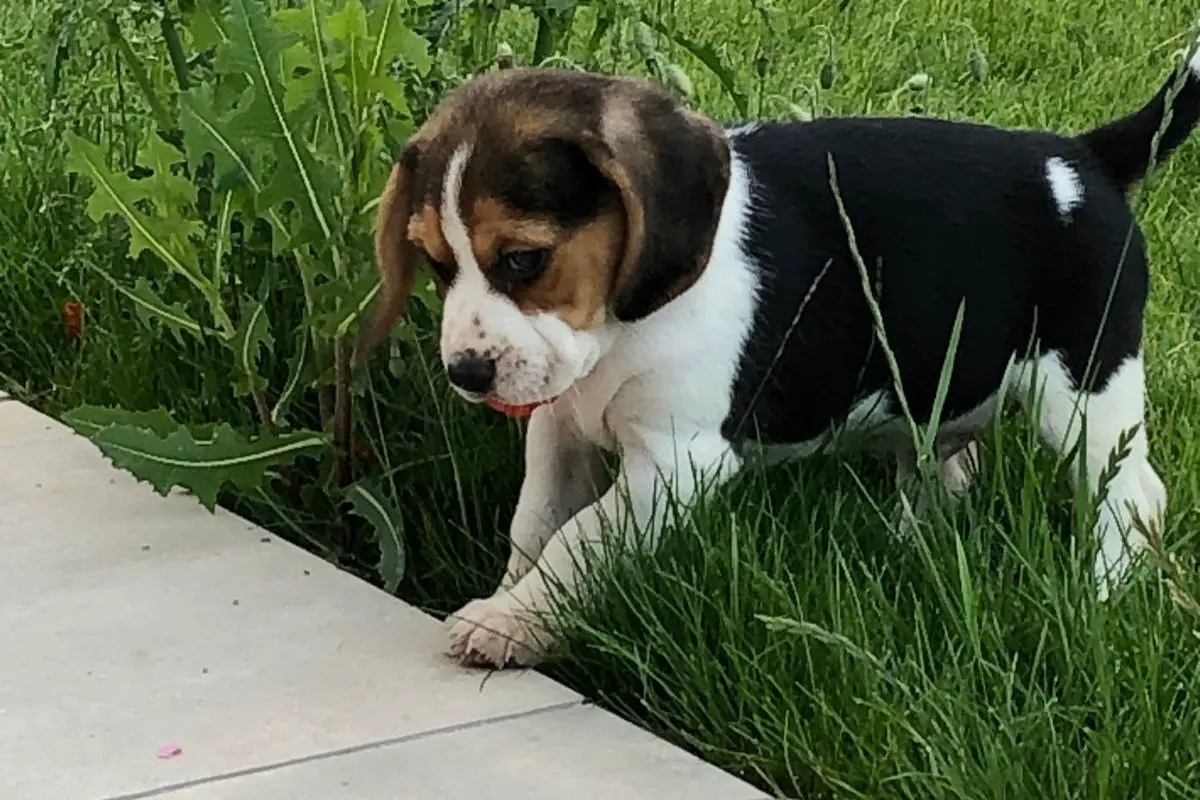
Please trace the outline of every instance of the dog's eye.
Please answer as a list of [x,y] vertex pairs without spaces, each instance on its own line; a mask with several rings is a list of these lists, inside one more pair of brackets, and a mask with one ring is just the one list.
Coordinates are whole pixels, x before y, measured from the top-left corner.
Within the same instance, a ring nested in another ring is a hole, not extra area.
[[498,275],[504,282],[519,285],[529,284],[538,279],[546,269],[549,261],[549,251],[542,249],[509,251],[501,255],[497,268]]

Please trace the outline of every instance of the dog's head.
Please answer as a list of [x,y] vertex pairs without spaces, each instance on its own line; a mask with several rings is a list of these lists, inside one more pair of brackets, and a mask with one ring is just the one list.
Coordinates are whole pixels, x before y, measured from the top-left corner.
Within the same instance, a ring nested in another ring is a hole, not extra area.
[[440,347],[447,376],[462,395],[501,407],[551,401],[588,372],[603,354],[611,325],[641,320],[694,284],[708,260],[729,178],[729,146],[719,126],[679,106],[669,94],[650,82],[562,70],[516,69],[484,74],[452,93],[404,147],[381,198],[376,229],[376,255],[382,278],[381,296],[363,341],[366,350],[382,339],[403,313],[421,259],[430,264],[444,307]]

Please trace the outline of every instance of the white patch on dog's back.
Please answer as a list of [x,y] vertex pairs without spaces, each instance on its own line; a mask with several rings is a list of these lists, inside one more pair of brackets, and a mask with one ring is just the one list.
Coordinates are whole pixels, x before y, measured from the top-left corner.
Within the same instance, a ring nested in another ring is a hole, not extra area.
[[1084,193],[1084,188],[1078,172],[1062,158],[1056,156],[1048,159],[1046,163],[1046,178],[1057,209],[1065,222],[1069,219],[1072,211],[1082,204]]

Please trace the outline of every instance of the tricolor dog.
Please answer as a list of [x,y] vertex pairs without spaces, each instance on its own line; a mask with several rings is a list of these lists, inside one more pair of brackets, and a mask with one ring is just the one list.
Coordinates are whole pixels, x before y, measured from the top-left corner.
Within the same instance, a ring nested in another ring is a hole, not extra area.
[[[1166,491],[1147,454],[1142,330],[1149,276],[1144,242],[1125,195],[1147,170],[1183,142],[1200,116],[1200,55],[1189,62],[1137,113],[1077,136],[920,118],[837,118],[724,127],[683,107],[651,82],[563,70],[516,69],[483,74],[452,93],[403,148],[380,202],[376,243],[383,290],[361,347],[377,344],[403,312],[419,263],[428,263],[445,304],[439,344],[447,378],[465,399],[528,416],[524,481],[511,527],[512,555],[497,591],[450,616],[448,651],[465,662],[498,666],[534,663],[547,643],[542,618],[553,592],[578,586],[584,548],[609,535],[628,547],[635,531],[651,539],[663,527],[668,489],[676,508],[735,475],[753,452],[802,455],[836,443],[893,453],[902,479],[916,464],[905,409],[919,425],[930,419],[960,304],[964,314],[936,446],[944,483],[957,490],[970,480],[971,443],[1003,402],[1002,388],[1036,412],[1045,443],[1062,454],[1075,453],[1093,494],[1114,449],[1125,438],[1128,452],[1111,479],[1095,529],[1097,591],[1106,597],[1145,542],[1134,519],[1156,526],[1165,510]],[[620,454],[615,483],[600,460],[604,450]]]

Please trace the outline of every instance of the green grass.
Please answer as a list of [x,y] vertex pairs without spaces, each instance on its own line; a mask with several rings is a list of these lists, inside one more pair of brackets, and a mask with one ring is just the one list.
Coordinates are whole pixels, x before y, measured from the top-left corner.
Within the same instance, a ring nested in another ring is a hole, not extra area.
[[[1064,474],[1019,416],[987,438],[984,474],[961,507],[928,523],[911,543],[896,542],[885,521],[893,499],[888,463],[836,457],[749,475],[705,503],[691,522],[670,533],[657,556],[630,558],[607,572],[584,606],[568,610],[570,636],[547,670],[616,710],[784,797],[957,798],[1200,798],[1200,620],[1172,599],[1157,570],[1148,565],[1120,600],[1103,606],[1091,599],[1089,543],[1080,536]],[[776,3],[767,23],[747,0],[647,1],[644,8],[670,30],[711,43],[749,96],[751,114],[783,115],[792,103],[807,104],[826,56],[826,33],[836,40],[837,81],[816,99],[818,114],[906,113],[918,102],[926,114],[1077,132],[1140,106],[1163,81],[1198,9],[1180,0],[1134,5],[1116,0],[936,0]],[[5,205],[0,216],[0,372],[52,411],[86,400],[144,407],[164,404],[189,419],[244,419],[250,410],[224,395],[202,348],[149,339],[115,296],[78,266],[84,258],[119,258],[119,244],[89,231],[73,188],[63,177],[55,136],[65,126],[110,133],[121,126],[112,78],[99,64],[71,74],[73,103],[40,134],[41,100],[6,89],[1,135]],[[410,570],[400,595],[434,611],[449,612],[471,596],[492,591],[505,558],[504,534],[520,477],[519,429],[451,399],[431,360],[429,342],[400,377],[372,371],[362,430],[378,470],[398,477],[410,532]],[[1147,341],[1152,456],[1171,492],[1166,539],[1193,594],[1200,469],[1200,146],[1199,135],[1158,172],[1137,205],[1154,264]],[[339,536],[340,511],[316,492],[293,488],[228,498],[228,504],[317,551]],[[723,120],[739,116],[715,78],[677,45],[663,44],[696,83],[696,105]],[[64,340],[58,307],[73,296],[89,304],[90,334],[78,349]],[[36,86],[38,64],[18,51],[4,51],[0,67],[4,86]],[[530,21],[506,15],[498,35],[513,42],[531,41]],[[641,68],[634,52],[604,52],[603,67],[625,71]],[[23,8],[4,12],[7,31],[45,23]],[[989,63],[987,81],[972,79],[967,63],[975,41]],[[920,97],[898,89],[916,71],[933,78]],[[582,37],[574,37],[570,54],[583,61]],[[760,51],[768,57],[764,78],[755,69]],[[576,25],[591,29],[586,7]]]

